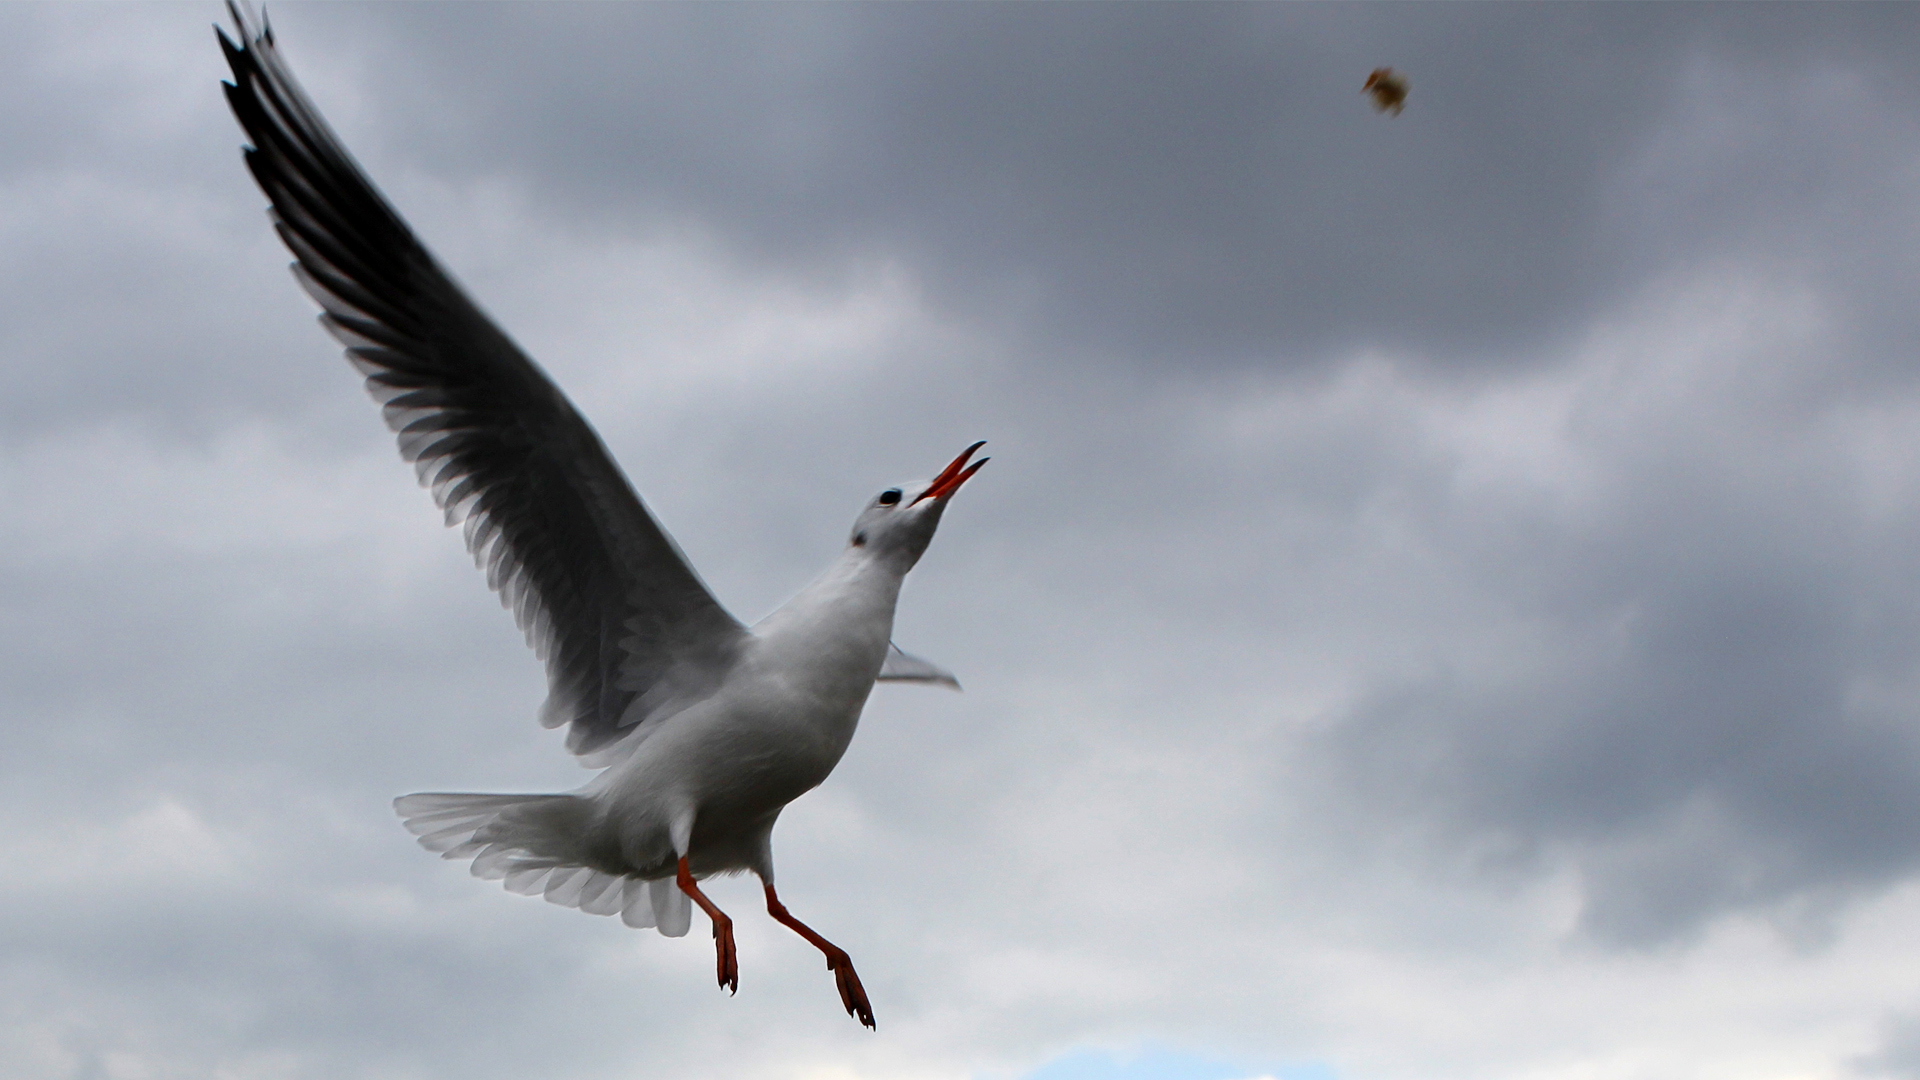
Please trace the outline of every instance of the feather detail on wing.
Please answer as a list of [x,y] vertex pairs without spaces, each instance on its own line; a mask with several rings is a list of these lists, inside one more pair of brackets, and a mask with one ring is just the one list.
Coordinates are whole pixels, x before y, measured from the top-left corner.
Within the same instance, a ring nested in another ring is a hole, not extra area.
[[400,449],[452,524],[463,524],[467,547],[547,668],[549,694],[540,719],[548,727],[570,725],[567,747],[589,764],[605,763],[629,734],[710,694],[732,663],[747,631],[715,600],[629,485],[592,429],[545,374],[466,296],[369,181],[305,95],[279,57],[270,27],[230,1],[242,45],[219,35],[234,77],[225,92],[250,141],[245,161],[270,201],[275,228],[295,257],[294,274],[323,309],[320,322],[341,341],[397,437]]

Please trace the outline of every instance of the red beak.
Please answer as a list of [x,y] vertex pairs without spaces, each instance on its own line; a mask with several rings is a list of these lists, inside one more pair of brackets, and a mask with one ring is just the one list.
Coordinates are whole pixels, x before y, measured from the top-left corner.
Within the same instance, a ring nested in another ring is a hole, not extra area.
[[969,447],[953,460],[909,506],[929,498],[944,499],[949,497],[990,459],[984,457],[968,466],[968,459],[985,443],[981,440]]

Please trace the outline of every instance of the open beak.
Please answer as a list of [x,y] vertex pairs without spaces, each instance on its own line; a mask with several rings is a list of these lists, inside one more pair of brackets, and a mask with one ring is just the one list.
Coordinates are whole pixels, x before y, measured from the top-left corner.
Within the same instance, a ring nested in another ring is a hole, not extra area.
[[981,440],[969,447],[953,460],[914,501],[912,505],[929,498],[943,500],[949,497],[990,459],[984,457],[968,466],[968,459],[985,443]]

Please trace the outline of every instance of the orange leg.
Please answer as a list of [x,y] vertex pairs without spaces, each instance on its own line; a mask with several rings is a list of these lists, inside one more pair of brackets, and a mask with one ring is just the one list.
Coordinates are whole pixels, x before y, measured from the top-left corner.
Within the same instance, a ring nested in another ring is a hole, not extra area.
[[773,918],[792,929],[825,954],[828,967],[835,974],[837,988],[848,1013],[870,1029],[876,1029],[871,1007],[847,953],[822,937],[792,916],[780,901],[771,883],[765,883],[765,889],[769,913]]
[[737,954],[730,919],[700,891],[690,871],[688,860],[684,855],[678,862],[677,885],[711,918],[716,945],[718,984],[732,993],[737,992],[738,980]]

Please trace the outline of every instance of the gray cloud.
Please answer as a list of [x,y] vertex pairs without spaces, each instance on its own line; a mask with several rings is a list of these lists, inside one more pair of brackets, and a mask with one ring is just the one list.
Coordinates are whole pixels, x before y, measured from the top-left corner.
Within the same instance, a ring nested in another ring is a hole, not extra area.
[[[1634,1060],[1676,1077],[1751,1050],[1842,1068],[1868,1043],[1830,1033],[1806,966],[1830,963],[1870,1017],[1915,1000],[1880,970],[1915,869],[1915,446],[1912,17],[1904,8],[278,6],[273,12],[290,57],[331,118],[433,246],[574,394],[720,596],[746,618],[770,609],[832,555],[860,501],[985,436],[994,455],[907,586],[898,639],[960,671],[965,696],[882,689],[843,768],[781,823],[782,894],[855,953],[880,1011],[881,1037],[848,1031],[814,955],[758,920],[750,888],[714,886],[742,918],[742,995],[712,994],[701,941],[664,942],[480,885],[414,849],[386,810],[392,794],[434,787],[550,791],[584,779],[533,723],[538,671],[412,480],[284,271],[219,98],[209,8],[4,8],[0,169],[0,713],[0,1000],[0,1056],[26,1077],[141,1076],[1019,1075],[1059,1052],[1155,1041],[1249,1061],[1331,1060],[1340,1076],[1511,1076]],[[1415,96],[1397,121],[1367,111],[1358,83],[1379,62],[1409,71]],[[1728,954],[1725,936],[1755,917],[1779,926],[1794,955]],[[1690,1024],[1631,1016],[1643,1000]]]
[[[1569,429],[1546,420],[1588,470],[1578,492],[1562,485],[1432,486],[1415,493],[1430,541],[1444,545],[1499,613],[1473,612],[1468,620],[1511,628],[1489,657],[1484,639],[1465,649],[1435,648],[1431,670],[1373,686],[1321,740],[1336,785],[1363,802],[1487,849],[1494,860],[1571,858],[1587,884],[1586,929],[1608,941],[1645,944],[1692,933],[1722,913],[1879,887],[1912,873],[1919,851],[1907,826],[1920,799],[1920,770],[1910,702],[1919,611],[1901,584],[1915,572],[1908,538],[1917,524],[1910,501],[1875,508],[1861,480],[1885,451],[1856,441],[1863,415],[1842,391],[1805,392],[1824,378],[1825,356],[1758,344],[1702,386],[1665,386],[1659,399],[1643,399],[1635,379],[1674,375],[1664,362],[1631,359]],[[1692,357],[1688,366],[1709,371],[1715,358]]]
[[[1520,363],[1649,277],[1692,259],[1788,242],[1811,254],[1845,241],[1851,263],[1889,255],[1874,236],[1898,201],[1914,88],[1896,46],[1915,30],[1899,12],[1622,11],[1593,6],[1523,10],[1393,7],[1358,14],[1316,6],[1123,7],[1092,18],[1068,9],[987,9],[934,5],[840,11],[740,9],[465,11],[453,26],[431,8],[399,17],[354,77],[434,104],[396,117],[389,137],[444,167],[506,172],[592,220],[701,221],[753,257],[828,273],[876,250],[907,260],[943,297],[973,315],[1013,320],[1045,340],[1166,364],[1303,364],[1361,343],[1407,349],[1440,364]],[[1415,76],[1414,108],[1397,123],[1361,124],[1358,73],[1387,57]],[[516,42],[478,65],[462,58],[487,40]]]
[[1920,1024],[1909,1016],[1888,1021],[1883,1027],[1881,1044],[1874,1053],[1857,1058],[1852,1062],[1854,1075],[1892,1078],[1900,1080],[1920,1075]]

